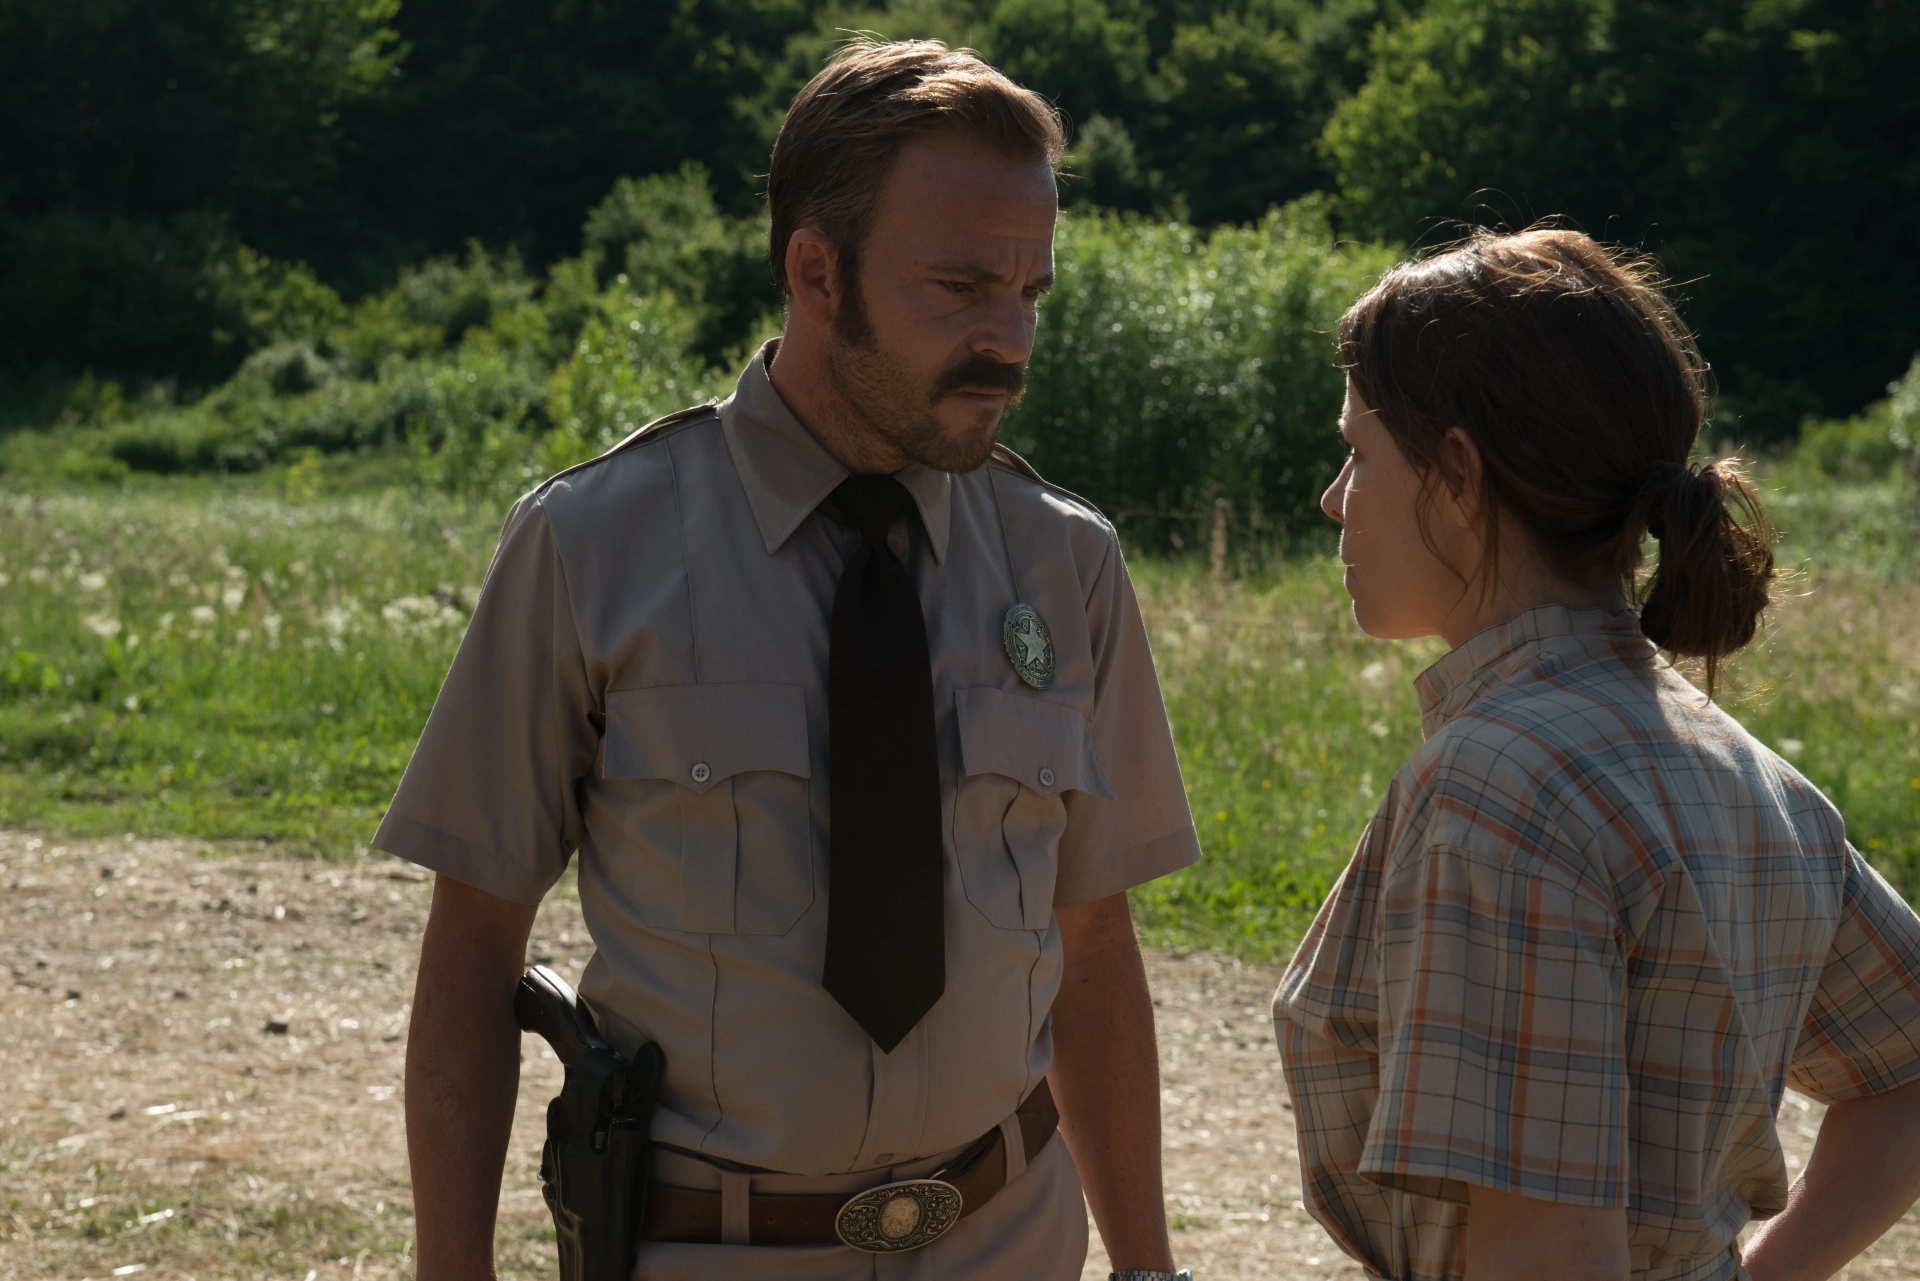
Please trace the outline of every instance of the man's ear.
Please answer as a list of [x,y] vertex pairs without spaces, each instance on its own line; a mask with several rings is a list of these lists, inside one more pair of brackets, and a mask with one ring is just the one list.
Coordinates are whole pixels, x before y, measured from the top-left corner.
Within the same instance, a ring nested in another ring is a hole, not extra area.
[[837,250],[832,241],[817,229],[804,227],[792,233],[786,247],[785,270],[792,309],[812,325],[824,329],[830,326],[838,300],[835,294],[840,282],[837,267]]
[[1440,483],[1435,505],[1448,523],[1461,530],[1479,530],[1486,516],[1484,459],[1475,441],[1460,427],[1450,429],[1440,445],[1437,464]]

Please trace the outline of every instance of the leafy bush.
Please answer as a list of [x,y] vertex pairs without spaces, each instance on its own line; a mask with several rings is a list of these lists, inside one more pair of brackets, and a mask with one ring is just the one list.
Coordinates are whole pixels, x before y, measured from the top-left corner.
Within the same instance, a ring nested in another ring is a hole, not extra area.
[[1904,466],[1920,477],[1920,356],[1916,356],[1904,377],[1888,386],[1888,396],[1851,419],[1804,422],[1793,455],[1795,463],[1831,478],[1854,481],[1884,478],[1895,466]]
[[695,322],[686,343],[709,362],[717,361],[779,304],[767,261],[769,228],[765,218],[732,219],[718,212],[705,167],[690,162],[675,173],[620,179],[606,198],[590,212],[583,231],[584,249],[605,284],[620,274],[634,293],[670,292],[690,309]]
[[227,377],[250,352],[273,341],[311,334],[345,318],[342,300],[301,265],[272,262],[240,244],[222,220],[202,215],[181,215],[162,221],[55,213],[0,227],[0,378],[19,384],[47,370],[112,372],[116,381],[178,382],[189,389],[209,387]]
[[547,475],[599,455],[656,417],[727,394],[733,377],[730,367],[707,366],[689,354],[696,321],[671,293],[626,296],[620,309],[588,323],[573,357],[555,372],[550,383],[547,410],[555,426],[539,448],[539,469]]
[[[464,260],[436,259],[405,273],[392,289],[347,308],[299,305],[291,274],[255,308],[261,344],[222,385],[192,405],[134,413],[114,384],[88,381],[74,393],[89,428],[64,443],[106,461],[87,467],[56,453],[8,448],[13,463],[101,481],[127,469],[159,473],[256,471],[302,454],[399,449],[425,485],[488,500],[607,449],[654,417],[723,394],[756,341],[778,330],[775,316],[741,280],[762,270],[759,224],[717,213],[703,172],[691,167],[676,174],[621,183],[587,220],[585,253],[538,279],[513,258],[473,246]],[[1272,214],[1254,226],[1213,230],[1110,214],[1068,214],[1059,226],[1058,286],[1046,303],[1026,401],[1008,420],[1007,437],[1052,479],[1089,495],[1158,546],[1204,540],[1223,500],[1237,529],[1265,539],[1308,516],[1339,458],[1332,425],[1341,394],[1328,333],[1341,310],[1391,259],[1385,250],[1337,247],[1317,199]],[[295,315],[309,316],[305,332],[287,333]],[[606,259],[624,267],[599,284]]]
[[1049,479],[1088,496],[1153,543],[1177,548],[1200,535],[1218,499],[1230,504],[1238,526],[1259,538],[1314,518],[1319,493],[1337,469],[1340,453],[1334,425],[1343,393],[1330,333],[1340,312],[1394,259],[1386,250],[1336,245],[1327,227],[1324,202],[1298,202],[1250,227],[1216,229],[1210,236],[1189,226],[1114,215],[1063,217],[1056,247],[1057,286],[1046,300],[1026,398],[1009,419],[1006,438]]

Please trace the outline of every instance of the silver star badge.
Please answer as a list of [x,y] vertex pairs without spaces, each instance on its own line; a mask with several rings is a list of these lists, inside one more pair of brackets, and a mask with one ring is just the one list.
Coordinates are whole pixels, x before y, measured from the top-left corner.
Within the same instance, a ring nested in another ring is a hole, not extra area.
[[1020,678],[1036,690],[1045,690],[1052,684],[1055,676],[1055,651],[1048,627],[1037,611],[1029,604],[1017,603],[1007,611],[1002,630],[1003,644],[1008,657]]

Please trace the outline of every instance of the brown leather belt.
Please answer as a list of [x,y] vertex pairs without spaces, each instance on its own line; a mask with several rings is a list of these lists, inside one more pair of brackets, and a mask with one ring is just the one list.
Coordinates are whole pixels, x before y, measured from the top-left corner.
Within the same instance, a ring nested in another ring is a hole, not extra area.
[[[750,1194],[748,1198],[748,1243],[755,1245],[806,1245],[843,1243],[875,1253],[917,1248],[936,1238],[956,1221],[985,1205],[1004,1186],[1006,1170],[1002,1131],[997,1125],[929,1177],[892,1183],[852,1194]],[[640,1237],[647,1241],[710,1244],[722,1242],[722,1193],[655,1184],[648,1190]],[[1056,1131],[1059,1117],[1045,1079],[1016,1112],[1027,1162],[1034,1159]]]

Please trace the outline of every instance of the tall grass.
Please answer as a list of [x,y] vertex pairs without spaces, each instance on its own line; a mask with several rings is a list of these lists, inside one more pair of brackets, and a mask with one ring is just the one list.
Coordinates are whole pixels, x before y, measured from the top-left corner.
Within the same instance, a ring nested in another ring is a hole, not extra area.
[[[379,486],[377,473],[339,478],[303,463],[269,479],[153,482],[108,494],[12,495],[0,500],[0,823],[96,832],[174,832],[215,839],[264,838],[325,856],[348,855],[369,837],[407,758],[462,631],[497,533],[498,508],[420,487]],[[1335,564],[1323,554],[1299,554],[1216,578],[1202,560],[1136,553],[1132,560],[1206,857],[1200,865],[1135,893],[1143,933],[1158,944],[1220,946],[1251,957],[1284,956],[1334,880],[1393,771],[1420,741],[1410,680],[1442,646],[1373,642],[1354,627]],[[1911,481],[1777,487],[1791,467],[1764,476],[1787,536],[1782,559],[1802,568],[1761,644],[1732,667],[1724,698],[1732,711],[1827,790],[1847,815],[1851,838],[1908,894],[1920,893],[1920,593],[1912,558],[1916,507]]]
[[178,482],[115,495],[10,496],[0,501],[0,823],[60,826],[85,831],[171,831],[212,838],[268,838],[317,852],[343,853],[366,839],[388,799],[466,623],[493,540],[495,516],[437,494],[394,489],[300,504],[270,492],[230,492]]

